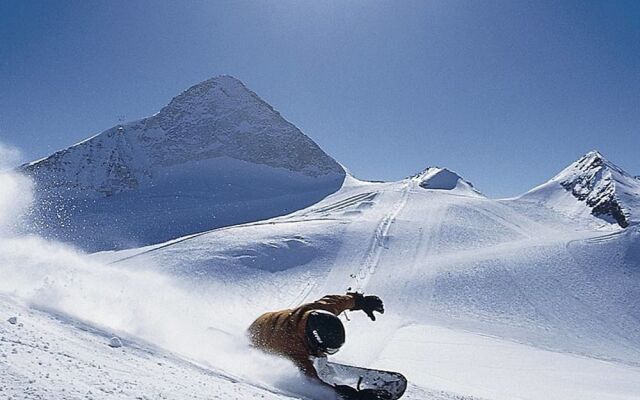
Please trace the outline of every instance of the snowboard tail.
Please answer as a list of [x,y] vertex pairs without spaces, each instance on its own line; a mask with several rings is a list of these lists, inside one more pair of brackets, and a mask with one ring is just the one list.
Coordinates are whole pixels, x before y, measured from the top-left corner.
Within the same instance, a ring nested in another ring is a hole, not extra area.
[[360,390],[365,389],[380,390],[389,393],[389,400],[396,400],[401,398],[405,391],[407,386],[407,380],[401,373],[358,367],[326,361],[318,359],[314,363],[318,375],[322,381],[331,385],[347,385]]

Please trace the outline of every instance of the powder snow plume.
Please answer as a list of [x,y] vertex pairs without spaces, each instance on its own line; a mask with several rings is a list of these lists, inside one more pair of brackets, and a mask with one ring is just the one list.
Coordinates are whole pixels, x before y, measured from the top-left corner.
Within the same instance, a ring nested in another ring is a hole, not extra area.
[[2,170],[16,166],[22,159],[22,152],[17,148],[0,142],[0,170]]
[[[143,340],[181,355],[200,364],[258,383],[271,382],[295,391],[299,374],[290,363],[264,355],[250,348],[244,332],[246,316],[240,321],[223,321],[221,315],[230,316],[224,287],[189,287],[153,270],[153,265],[106,265],[68,245],[33,235],[18,234],[22,217],[34,200],[31,181],[26,177],[5,170],[0,172],[0,236],[0,294],[16,297],[34,307],[48,311],[58,316],[89,324],[108,333],[122,337],[125,343],[129,340]],[[218,328],[230,326],[237,328],[225,331]],[[227,314],[216,312],[226,308]]]

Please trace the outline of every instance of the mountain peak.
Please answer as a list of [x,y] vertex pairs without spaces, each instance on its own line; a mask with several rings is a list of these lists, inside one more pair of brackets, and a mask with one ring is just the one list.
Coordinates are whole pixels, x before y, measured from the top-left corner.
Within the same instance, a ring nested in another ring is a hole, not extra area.
[[469,195],[478,196],[483,195],[478,191],[477,191],[471,183],[465,180],[458,174],[446,168],[434,166],[435,167],[429,167],[422,172],[413,177],[423,189],[436,190],[447,190]]
[[[621,227],[625,228],[629,226],[640,211],[640,182],[621,168],[606,159],[599,151],[593,150],[583,156],[563,170],[549,181],[527,193],[522,197],[541,197],[553,207],[567,210],[566,202],[561,207],[559,197],[554,194],[558,186],[581,204],[585,205],[592,215],[611,223],[616,223]],[[571,213],[576,213],[575,209]]]
[[593,189],[593,186],[600,181],[616,181],[621,182],[634,177],[612,162],[608,160],[599,152],[594,150],[587,153],[562,171],[551,180],[553,181],[564,182],[563,187],[569,181],[574,182],[579,190],[588,190]]
[[[227,74],[222,74],[208,79],[202,82],[203,83],[208,82],[212,82],[227,83],[244,85],[241,80],[231,75]],[[197,84],[193,86],[197,86],[199,84]]]
[[[153,243],[202,230],[280,215],[305,207],[337,190],[345,179],[345,170],[314,142],[236,78],[224,74],[197,84],[175,97],[155,115],[140,120],[118,125],[66,149],[57,152],[45,158],[22,166],[21,171],[31,176],[36,183],[41,206],[42,223],[54,236],[75,242],[86,241],[82,229],[94,229],[93,242],[83,247],[95,249]],[[99,219],[110,209],[115,209],[115,203],[123,210],[116,223],[104,224]],[[152,215],[158,218],[150,225],[139,222],[139,215]]]
[[[275,168],[281,168],[313,177],[344,174],[342,167],[318,147],[314,142],[236,78],[228,75],[220,75],[192,86],[174,98],[156,114],[147,118],[116,126],[42,160],[23,166],[27,173],[36,173],[40,169],[47,170],[53,165],[61,186],[73,187],[89,195],[93,192],[112,193],[133,189],[143,182],[151,182],[159,169],[196,161],[225,157]],[[116,171],[115,176],[105,176],[104,171]]]
[[604,158],[602,154],[597,150],[595,149],[588,152],[582,157],[580,158]]
[[[184,96],[200,96],[223,95],[229,97],[233,94],[237,94],[237,91],[253,93],[240,80],[230,75],[219,75],[196,84],[183,91],[180,95],[176,96],[174,99],[180,98]],[[229,93],[230,90],[234,93]]]
[[227,114],[244,110],[258,118],[281,118],[280,114],[256,94],[245,86],[239,79],[229,75],[221,75],[193,85],[172,99],[170,103],[161,110],[159,114],[171,118],[173,123],[181,118],[193,119],[194,115],[199,120],[204,120]]
[[618,173],[623,175],[630,176],[629,174],[613,163],[607,160],[600,152],[596,150],[590,151],[580,158],[573,164],[568,168],[578,169],[582,171],[587,171],[595,169],[601,169],[603,168],[612,170]]

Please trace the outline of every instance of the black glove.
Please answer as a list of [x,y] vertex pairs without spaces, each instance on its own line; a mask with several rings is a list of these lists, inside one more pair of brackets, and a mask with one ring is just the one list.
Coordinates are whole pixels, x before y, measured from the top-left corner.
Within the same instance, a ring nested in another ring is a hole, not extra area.
[[373,312],[376,311],[382,314],[384,313],[384,306],[382,300],[377,296],[365,296],[360,293],[349,293],[355,297],[355,306],[354,310],[363,310],[372,321],[377,320]]
[[385,390],[367,389],[363,389],[358,392],[357,400],[391,400],[392,398],[391,394]]
[[358,390],[349,386],[345,385],[335,385],[335,390],[337,394],[338,394],[340,399],[347,400],[356,400],[360,399]]

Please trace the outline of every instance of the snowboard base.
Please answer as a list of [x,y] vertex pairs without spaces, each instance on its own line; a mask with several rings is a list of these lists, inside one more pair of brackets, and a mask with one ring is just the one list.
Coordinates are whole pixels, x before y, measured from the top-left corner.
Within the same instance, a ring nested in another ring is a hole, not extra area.
[[314,365],[317,373],[321,380],[330,385],[345,385],[360,389],[369,389],[386,391],[389,395],[389,400],[396,400],[401,398],[405,391],[407,386],[407,380],[401,373],[370,369],[331,362],[324,358],[315,358]]

